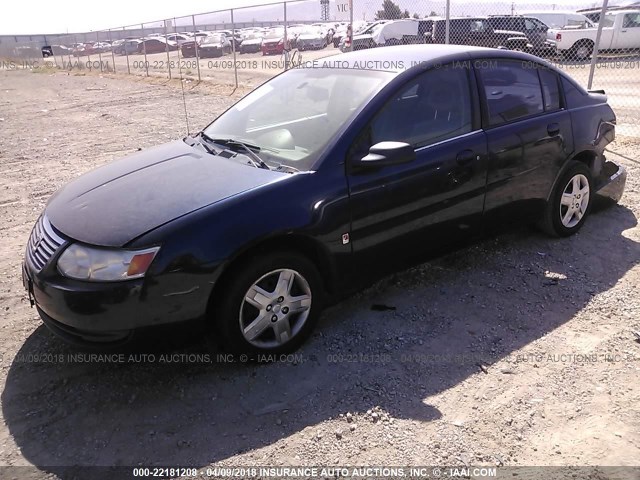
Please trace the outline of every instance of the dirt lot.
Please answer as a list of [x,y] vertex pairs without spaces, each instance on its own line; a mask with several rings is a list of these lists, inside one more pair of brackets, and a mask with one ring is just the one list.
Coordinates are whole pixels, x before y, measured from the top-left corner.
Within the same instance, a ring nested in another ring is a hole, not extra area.
[[[640,329],[640,228],[640,169],[635,162],[618,159],[629,169],[628,187],[620,205],[597,209],[578,236],[561,240],[550,239],[532,229],[522,228],[392,276],[326,311],[313,338],[291,360],[264,365],[218,362],[209,340],[186,344],[164,357],[104,361],[80,355],[51,336],[28,304],[20,279],[20,266],[29,231],[48,198],[60,186],[84,172],[133,151],[185,135],[184,107],[179,83],[133,77],[29,73],[25,71],[1,71],[0,76],[0,348],[3,386],[0,434],[0,465],[36,465],[32,478],[72,478],[59,467],[73,465],[329,465],[499,465],[640,465],[640,385],[640,346],[632,332]],[[187,84],[185,96],[191,130],[200,128],[244,92],[219,87]],[[620,137],[610,148],[628,157],[637,157],[640,140]],[[391,305],[395,310],[371,310],[373,304]]]

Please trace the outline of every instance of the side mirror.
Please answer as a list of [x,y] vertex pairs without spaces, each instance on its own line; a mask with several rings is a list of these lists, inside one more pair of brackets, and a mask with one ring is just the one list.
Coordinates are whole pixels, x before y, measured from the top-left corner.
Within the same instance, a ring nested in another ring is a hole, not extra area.
[[413,147],[409,143],[390,141],[384,141],[371,146],[368,154],[357,162],[356,165],[362,167],[372,167],[374,168],[399,164],[407,163],[416,159],[416,155]]

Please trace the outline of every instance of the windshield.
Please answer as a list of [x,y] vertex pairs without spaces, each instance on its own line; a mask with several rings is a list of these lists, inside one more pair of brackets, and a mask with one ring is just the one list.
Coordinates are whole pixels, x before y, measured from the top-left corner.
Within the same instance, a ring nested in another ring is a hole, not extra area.
[[277,77],[250,93],[222,115],[204,130],[207,136],[214,139],[234,139],[260,147],[260,157],[270,166],[284,164],[300,170],[311,170],[324,149],[337,133],[379,90],[394,74],[388,72],[322,68],[310,69],[291,70]]

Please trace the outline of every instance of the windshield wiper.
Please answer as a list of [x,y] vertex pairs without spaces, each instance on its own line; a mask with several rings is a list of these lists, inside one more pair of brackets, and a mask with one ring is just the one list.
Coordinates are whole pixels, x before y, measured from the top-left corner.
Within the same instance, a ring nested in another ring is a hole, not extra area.
[[198,135],[202,138],[201,139],[205,140],[205,142],[201,141],[197,142],[210,154],[217,155],[217,152],[208,144],[212,141],[211,140],[207,135],[202,132],[201,131]]
[[232,147],[240,147],[245,153],[247,157],[251,160],[252,164],[258,168],[264,168],[262,169],[272,170],[253,150],[260,151],[260,147],[255,145],[247,144],[237,140],[231,139],[210,139],[210,141],[227,146]]

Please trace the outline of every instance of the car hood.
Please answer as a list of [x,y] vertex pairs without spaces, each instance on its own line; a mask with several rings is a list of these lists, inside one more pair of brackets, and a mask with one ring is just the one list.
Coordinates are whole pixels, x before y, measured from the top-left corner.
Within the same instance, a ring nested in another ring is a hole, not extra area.
[[259,38],[255,39],[249,39],[243,40],[242,44],[245,45],[257,45],[262,43],[262,38]]
[[229,159],[208,154],[181,141],[176,141],[139,152],[85,174],[66,185],[51,197],[46,208],[46,215],[53,226],[63,234],[78,241],[100,246],[122,246],[155,228],[189,213],[246,191],[286,178],[289,174],[261,169],[246,165],[237,159]]

